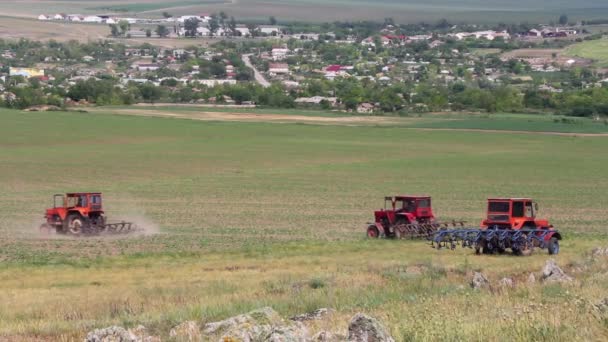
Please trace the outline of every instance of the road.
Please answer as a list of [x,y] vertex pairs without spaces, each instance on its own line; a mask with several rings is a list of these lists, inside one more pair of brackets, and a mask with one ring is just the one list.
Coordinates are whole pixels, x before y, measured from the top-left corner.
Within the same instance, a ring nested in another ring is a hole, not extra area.
[[255,67],[251,62],[250,58],[251,54],[244,54],[243,56],[242,54],[242,59],[246,66],[250,68],[254,71],[254,75],[255,79],[261,86],[266,87],[270,87],[271,84],[264,77]]

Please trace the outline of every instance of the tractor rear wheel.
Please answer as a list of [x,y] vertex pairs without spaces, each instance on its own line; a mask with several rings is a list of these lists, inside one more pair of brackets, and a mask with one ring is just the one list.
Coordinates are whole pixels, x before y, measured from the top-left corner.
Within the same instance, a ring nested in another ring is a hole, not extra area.
[[66,219],[65,224],[66,222],[66,231],[73,235],[77,236],[83,233],[84,232],[85,224],[84,220],[80,215],[76,214],[70,214]]
[[553,237],[549,240],[548,245],[548,252],[550,255],[554,255],[559,253],[559,242],[557,238]]
[[370,225],[367,230],[367,234],[368,238],[378,238],[379,236],[379,232],[376,226]]
[[403,234],[399,228],[397,227],[395,227],[393,237],[394,235],[394,238],[398,240],[403,238]]

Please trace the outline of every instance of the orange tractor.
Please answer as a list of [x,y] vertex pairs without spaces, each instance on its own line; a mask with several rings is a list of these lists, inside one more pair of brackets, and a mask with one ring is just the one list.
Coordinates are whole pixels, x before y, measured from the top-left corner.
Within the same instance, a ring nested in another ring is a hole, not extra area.
[[407,237],[410,238],[424,238],[432,237],[435,232],[442,227],[446,228],[450,226],[464,226],[464,221],[442,222],[437,222],[432,209],[430,196],[406,195],[398,195],[400,196],[385,197],[385,201],[384,208],[374,212],[374,223],[368,223],[367,236],[371,238],[377,238],[381,236],[399,239]]
[[432,245],[437,248],[449,247],[453,249],[458,245],[474,248],[477,254],[482,254],[504,253],[506,249],[510,249],[516,255],[528,254],[535,248],[547,249],[549,254],[559,254],[559,242],[562,238],[561,234],[546,220],[537,218],[538,205],[531,198],[489,198],[486,218],[482,220],[480,228],[446,229],[437,231],[432,240]]
[[58,233],[76,235],[95,235],[103,233],[117,234],[118,233],[126,233],[136,229],[133,223],[124,221],[112,223],[107,223],[105,215],[102,205],[102,193],[68,193],[54,195],[52,208],[47,209],[44,217],[46,221],[40,227],[41,232],[49,232],[53,230]]

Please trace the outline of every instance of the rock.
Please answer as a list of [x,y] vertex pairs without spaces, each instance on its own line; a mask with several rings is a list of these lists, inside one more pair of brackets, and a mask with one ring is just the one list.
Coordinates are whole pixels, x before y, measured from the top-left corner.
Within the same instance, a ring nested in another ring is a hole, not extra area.
[[489,287],[489,282],[485,275],[479,272],[475,272],[472,279],[471,283],[471,287],[474,289],[486,288]]
[[199,341],[202,337],[199,325],[194,321],[186,321],[176,326],[170,330],[169,336],[174,339],[182,341]]
[[603,247],[605,248],[599,247],[595,247],[592,251],[592,256],[595,257],[608,256],[608,247]]
[[281,341],[305,341],[309,340],[308,332],[305,326],[299,322],[288,324],[271,308],[267,307],[232,317],[220,322],[209,323],[204,326],[204,334],[211,338],[219,336],[221,341],[268,341],[280,342]]
[[293,321],[298,321],[303,322],[301,321],[319,320],[331,314],[334,311],[331,309],[325,308],[321,308],[314,311],[307,313],[294,316],[289,319]]
[[118,326],[111,326],[106,328],[98,329],[88,333],[85,339],[85,342],[136,342],[136,337],[123,328]]
[[527,283],[531,285],[531,284],[535,284],[536,282],[536,278],[534,274],[535,273],[530,273],[527,279]]
[[594,303],[594,307],[601,313],[604,314],[608,313],[608,296],[601,301],[595,304]]
[[136,342],[159,342],[161,341],[160,337],[156,336],[150,336],[147,330],[143,325],[140,325],[135,328],[127,330],[135,339]]
[[348,341],[355,342],[394,342],[394,340],[383,325],[377,320],[371,317],[361,313],[358,313],[351,319],[348,330]]
[[546,261],[546,263],[542,271],[542,280],[547,283],[558,282],[570,282],[574,279],[565,274],[563,270],[556,264],[555,260],[551,259]]
[[505,288],[514,288],[514,282],[512,278],[504,277],[499,282],[499,286]]

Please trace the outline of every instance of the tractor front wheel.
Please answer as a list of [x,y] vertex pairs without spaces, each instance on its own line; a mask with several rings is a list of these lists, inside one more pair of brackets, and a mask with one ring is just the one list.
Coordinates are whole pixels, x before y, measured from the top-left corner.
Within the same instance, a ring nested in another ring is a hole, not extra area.
[[379,236],[379,232],[376,226],[370,225],[367,230],[367,237],[370,238],[378,238]]
[[554,255],[559,253],[559,242],[557,238],[553,237],[549,240],[548,245],[548,252],[550,255]]
[[83,219],[80,215],[74,214],[70,214],[66,219],[67,226],[66,229],[70,234],[75,235],[77,236],[82,234],[84,230],[84,224],[85,224]]

